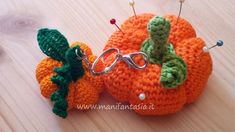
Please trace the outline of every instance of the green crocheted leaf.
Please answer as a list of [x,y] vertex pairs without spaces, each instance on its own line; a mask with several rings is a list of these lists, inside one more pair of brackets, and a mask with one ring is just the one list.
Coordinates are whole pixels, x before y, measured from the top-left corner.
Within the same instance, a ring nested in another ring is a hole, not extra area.
[[69,47],[69,45],[66,38],[58,31],[59,30],[53,29],[44,28],[39,30],[37,35],[37,39],[39,46],[43,53],[44,53],[48,56],[59,61],[65,61],[65,53]]

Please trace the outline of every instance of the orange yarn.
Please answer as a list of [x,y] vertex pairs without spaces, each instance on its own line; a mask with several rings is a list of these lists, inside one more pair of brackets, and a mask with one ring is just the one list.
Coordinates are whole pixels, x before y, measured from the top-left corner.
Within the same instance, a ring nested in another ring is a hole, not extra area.
[[[83,77],[79,79],[75,82],[71,82],[69,86],[69,92],[67,97],[68,105],[68,110],[72,109],[73,108],[77,108],[78,106],[82,106],[86,105],[89,106],[96,103],[98,101],[99,95],[103,90],[103,82],[101,76],[95,76],[91,75],[90,71],[85,63],[83,63],[83,66],[85,70],[85,73]],[[58,67],[62,65],[62,63],[58,61],[51,58],[44,58],[38,65],[36,71],[36,78],[40,85],[41,94],[46,98],[50,98],[51,94],[57,90],[58,86],[51,81],[51,77],[56,74],[53,70],[56,67]],[[79,45],[81,49],[85,52],[88,57],[89,61],[92,62],[97,58],[93,55],[91,49],[85,44],[81,42],[76,42],[70,45],[73,47],[77,45]],[[95,70],[99,70],[103,69],[103,65],[100,61],[97,65],[97,69]],[[87,109],[87,107],[81,108],[83,107],[78,107],[81,109]]]
[[[143,106],[145,105],[149,106],[152,104],[154,105],[154,109],[135,109],[135,111],[141,114],[152,115],[162,115],[177,112],[186,104],[194,102],[202,92],[212,71],[212,61],[209,53],[203,53],[203,55],[199,56],[200,53],[202,53],[202,49],[204,45],[204,41],[201,39],[196,37],[196,34],[194,29],[189,22],[183,19],[179,19],[178,23],[176,26],[177,17],[172,15],[168,15],[164,17],[170,21],[171,25],[171,30],[169,40],[173,45],[177,54],[187,63],[187,79],[182,85],[175,89],[171,89],[169,90],[162,87],[159,80],[161,72],[161,66],[153,64],[149,64],[147,68],[143,70],[137,70],[129,68],[124,62],[118,62],[114,69],[110,72],[104,76],[104,81],[107,91],[116,99],[123,102],[128,101],[130,104],[135,105]],[[137,16],[137,18],[131,17],[127,20],[124,23],[121,27],[121,29],[124,33],[117,31],[110,37],[104,49],[105,50],[109,48],[119,48],[123,54],[139,51],[142,43],[148,37],[147,24],[154,15],[152,14],[142,14]],[[143,92],[147,96],[142,102],[139,98],[139,94]],[[110,64],[112,61],[112,57],[111,59],[107,58],[105,62]]]

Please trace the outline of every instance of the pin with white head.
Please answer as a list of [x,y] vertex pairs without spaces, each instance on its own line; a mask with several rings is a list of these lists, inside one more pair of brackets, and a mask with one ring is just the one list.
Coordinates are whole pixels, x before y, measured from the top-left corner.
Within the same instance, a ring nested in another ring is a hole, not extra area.
[[116,19],[112,18],[110,21],[110,24],[115,25],[119,30],[120,31],[124,34],[124,33],[121,29],[116,23]]
[[182,7],[184,2],[186,1],[184,0],[179,0],[180,4],[180,9],[178,15],[176,24],[177,24],[182,11]]
[[131,6],[134,13],[135,18],[137,18],[136,12],[134,7],[135,3],[135,1],[134,0],[130,0],[129,3],[130,7]]
[[204,46],[202,50],[203,50],[199,56],[201,56],[203,52],[205,53],[209,52],[209,50],[218,46],[219,47],[223,46],[224,42],[222,40],[218,40],[216,44],[210,47]]
[[145,100],[146,96],[145,97],[145,92],[144,94],[143,92],[139,94],[139,98],[141,101]]

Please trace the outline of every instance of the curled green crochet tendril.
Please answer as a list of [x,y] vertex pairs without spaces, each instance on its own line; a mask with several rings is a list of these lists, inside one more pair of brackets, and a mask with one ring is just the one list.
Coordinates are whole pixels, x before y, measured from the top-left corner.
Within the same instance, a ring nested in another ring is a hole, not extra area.
[[149,56],[150,60],[149,58],[150,63],[159,64],[157,65],[162,65],[162,68],[160,77],[160,81],[164,88],[171,89],[178,88],[176,87],[180,85],[186,80],[187,72],[187,66],[183,59],[179,56],[175,54],[174,48],[173,45],[168,43],[168,39],[170,31],[171,26],[169,21],[162,17],[156,16],[155,17],[151,19],[147,26],[148,32],[149,30],[150,37],[144,41],[141,47],[141,51],[145,53]]
[[[84,70],[82,64],[82,60],[80,60],[76,59],[77,56],[75,52],[76,48],[79,51],[80,51],[80,47],[78,46],[72,47],[74,48],[69,48],[69,45],[66,38],[58,31],[54,29],[50,29],[44,28],[45,29],[40,29],[38,32],[37,38],[39,46],[43,53],[44,53],[48,56],[56,60],[63,62],[63,66],[54,68],[54,70],[57,74],[51,77],[51,81],[59,86],[59,89],[53,93],[50,98],[52,102],[53,101],[54,101],[54,105],[52,111],[57,115],[63,118],[67,117],[67,113],[68,103],[66,99],[67,96],[69,91],[69,85],[71,81],[75,81],[84,75]],[[79,55],[82,56],[82,53],[78,52]]]

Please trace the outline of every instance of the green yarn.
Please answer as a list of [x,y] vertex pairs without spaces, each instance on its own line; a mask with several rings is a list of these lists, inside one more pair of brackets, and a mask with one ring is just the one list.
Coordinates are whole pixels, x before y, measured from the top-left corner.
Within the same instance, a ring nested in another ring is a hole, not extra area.
[[[154,43],[152,39],[146,39],[142,45],[141,47],[141,51],[145,53],[149,56],[149,60],[151,63],[160,64],[161,66],[164,54],[163,53],[161,54],[155,51],[154,53],[154,51],[155,47],[154,49]],[[172,44],[168,44],[163,46],[160,48],[156,48],[158,49],[162,49],[167,50],[167,52],[174,54],[175,52]]]
[[[66,57],[66,61],[69,62],[71,70],[72,69],[73,69],[71,73],[72,80],[75,81],[79,78],[83,76],[84,75],[84,71],[82,63],[82,61],[78,61],[77,56],[75,53],[76,48],[79,52],[80,51],[80,47],[78,46],[76,46],[74,47],[70,49],[69,48],[65,55]],[[81,56],[82,56],[84,55],[80,52],[77,53]]]
[[165,56],[164,55],[162,67],[160,80],[163,86],[170,89],[175,88],[179,85],[183,83],[182,82],[186,80],[187,67],[184,61],[180,57],[175,54],[169,54]]
[[64,99],[59,100],[55,101],[53,109],[52,108],[53,113],[54,113],[63,118],[66,118],[68,114],[67,113],[67,109],[68,105],[66,100]]
[[44,53],[48,56],[59,61],[64,61],[65,59],[65,53],[69,47],[69,45],[66,38],[58,31],[55,29],[50,29],[44,28],[39,30],[37,35],[37,39],[39,46],[43,53]]
[[63,66],[54,68],[54,70],[57,74],[51,77],[51,81],[59,86],[59,89],[53,93],[50,98],[52,102],[53,101],[54,101],[54,105],[52,111],[57,115],[63,118],[67,117],[67,111],[68,103],[66,99],[67,96],[69,91],[69,85],[71,81],[75,81],[80,78],[84,75],[84,69],[82,64],[82,60],[77,59],[77,55],[76,55],[75,51],[77,48],[79,56],[82,56],[82,53],[80,51],[80,47],[78,46],[72,47],[74,48],[69,48],[69,45],[65,37],[58,31],[54,29],[40,29],[37,36],[40,49],[48,56],[59,61],[63,61]]
[[150,63],[159,64],[157,65],[162,65],[161,75],[160,77],[160,81],[164,88],[171,89],[175,88],[180,85],[186,80],[187,72],[187,68],[186,64],[182,58],[175,54],[174,48],[173,45],[168,43],[168,39],[170,32],[170,30],[171,26],[169,21],[162,17],[156,16],[152,18],[147,26],[147,28],[149,32],[150,37],[144,41],[141,47],[141,51],[145,53],[149,56],[150,60],[149,58]]

